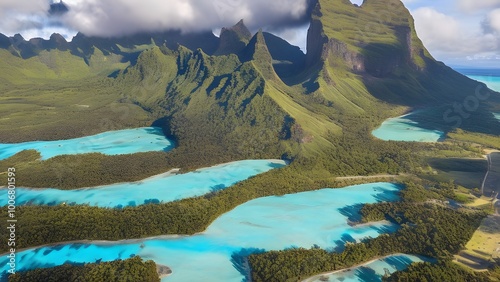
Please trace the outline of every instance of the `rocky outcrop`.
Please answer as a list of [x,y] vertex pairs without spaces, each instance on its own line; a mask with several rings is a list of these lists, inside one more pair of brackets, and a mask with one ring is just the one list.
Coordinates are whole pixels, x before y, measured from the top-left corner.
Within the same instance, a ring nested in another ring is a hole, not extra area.
[[307,36],[307,45],[306,66],[309,67],[317,66],[322,64],[328,60],[328,58],[340,58],[353,72],[365,72],[364,58],[361,54],[351,51],[346,44],[334,38],[328,38],[325,33],[323,24],[321,18],[323,15],[320,2],[319,1],[313,11],[313,15]]
[[342,60],[345,64],[351,71],[359,73],[361,72],[365,72],[366,69],[365,64],[366,60],[364,56],[357,52],[351,51],[346,44],[333,38],[329,39],[328,43],[325,45],[322,56],[324,60],[328,59],[333,57],[334,59],[338,58]]
[[220,55],[237,54],[243,50],[246,46],[252,36],[250,32],[241,19],[237,24],[230,28],[222,28],[220,35],[219,46],[217,50],[215,51],[215,55]]
[[50,4],[49,14],[55,16],[59,16],[64,14],[68,12],[69,10],[68,6],[62,1],[58,2],[60,3],[54,3]]
[[[335,4],[328,3],[324,1],[318,1],[313,11],[312,18],[307,38],[307,48],[306,67],[319,67],[326,63],[331,63],[333,68],[339,66],[355,73],[367,74],[377,77],[384,77],[390,75],[400,66],[407,65],[417,70],[423,70],[415,62],[418,58],[414,57],[423,52],[421,47],[414,44],[419,39],[413,38],[414,30],[413,21],[410,14],[404,15],[399,15],[394,24],[375,17],[371,19],[366,13],[360,13],[360,18],[350,21],[345,17],[354,17],[354,13],[366,8],[367,3],[371,5],[370,9],[377,8],[383,5],[381,1],[367,1],[360,7],[352,5],[350,1],[342,0],[333,0]],[[376,35],[372,34],[374,30],[383,26],[400,44],[380,42]],[[337,36],[328,36],[327,28],[337,30],[329,34],[341,34]],[[324,27],[324,21],[330,21],[329,26]],[[404,8],[400,2],[397,8]],[[322,5],[329,5],[327,11]],[[330,13],[335,13],[340,10],[339,15]],[[397,5],[393,3],[387,5]],[[357,35],[359,39],[354,39]]]
[[[323,24],[319,19],[314,17],[311,21],[307,36],[307,43],[306,66],[311,67],[318,64],[322,63],[323,54],[325,53],[325,46],[328,42],[328,39],[324,33]],[[317,6],[313,12],[315,16],[321,16],[320,8],[320,4],[318,2]]]

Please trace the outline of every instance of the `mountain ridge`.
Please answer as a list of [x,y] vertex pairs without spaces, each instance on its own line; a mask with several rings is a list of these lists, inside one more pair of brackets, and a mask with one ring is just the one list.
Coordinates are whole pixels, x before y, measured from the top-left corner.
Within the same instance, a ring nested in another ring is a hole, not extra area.
[[[174,135],[180,131],[180,125],[196,127],[196,123],[204,124],[208,131],[202,128],[195,134],[199,140],[201,131],[212,137],[214,144],[222,143],[220,135],[232,135],[218,128],[220,124],[212,119],[216,116],[231,121],[234,135],[240,125],[254,136],[260,131],[281,148],[286,147],[297,152],[297,148],[331,146],[327,136],[341,134],[348,120],[372,117],[383,118],[406,107],[418,108],[430,105],[446,107],[475,91],[477,83],[455,72],[433,58],[417,36],[411,14],[399,0],[382,1],[376,0],[366,1],[359,7],[347,0],[318,0],[313,5],[310,26],[307,37],[307,53],[303,54],[300,50],[272,34],[259,31],[252,36],[242,20],[231,27],[222,29],[220,39],[210,32],[183,35],[179,30],[117,38],[87,37],[79,32],[70,43],[56,33],[49,40],[37,39],[25,40],[20,34],[13,37],[0,36],[0,46],[22,60],[38,60],[59,75],[71,66],[81,65],[78,60],[83,59],[87,67],[85,77],[107,75],[125,97],[120,99],[139,107],[153,118],[169,121],[162,125]],[[488,118],[488,105],[482,105],[480,110],[464,123],[465,128],[472,129],[481,119]],[[239,120],[247,114],[247,107],[258,97],[272,98],[261,105],[263,109],[251,108],[251,122]],[[268,118],[269,126],[256,122],[260,116],[267,116],[267,111],[279,112],[277,119]],[[487,133],[497,129],[480,128],[480,132]],[[297,136],[290,137],[291,127],[295,127]],[[69,58],[58,62],[60,55]],[[119,84],[130,85],[128,90]],[[282,134],[290,139],[281,139]]]

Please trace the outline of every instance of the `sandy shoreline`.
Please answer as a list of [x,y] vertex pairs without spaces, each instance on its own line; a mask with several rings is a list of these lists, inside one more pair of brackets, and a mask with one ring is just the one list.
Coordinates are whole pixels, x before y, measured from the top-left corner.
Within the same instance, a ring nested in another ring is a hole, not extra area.
[[362,223],[355,222],[349,221],[348,220],[348,224],[350,227],[357,228],[374,226],[380,224],[388,225],[392,225],[393,223],[387,220],[381,220],[381,221]]
[[[104,185],[89,187],[85,187],[73,189],[48,188],[43,188],[23,187],[21,186],[16,188],[20,188],[28,190],[35,190],[35,191],[39,190],[41,191],[49,189],[53,189],[65,191],[72,191],[85,190],[100,189],[105,188],[111,186],[130,183],[139,183],[145,181],[152,180],[158,178],[165,178],[171,176],[177,175],[179,173],[180,169],[181,168],[173,168],[166,172],[148,177],[144,179],[136,181],[128,182],[127,181]],[[5,189],[6,187],[4,186],[0,186],[0,189]]]
[[231,161],[233,162],[224,163],[211,166],[197,169],[192,171],[202,171],[214,168],[227,166],[233,164],[244,161],[267,161],[274,164],[286,165],[290,164],[288,162],[283,160],[277,159],[244,159],[246,160]]
[[[200,235],[206,232],[208,228],[200,232],[195,233],[191,235],[181,235],[177,234],[169,235],[162,235],[150,237],[134,239],[124,239],[115,241],[103,240],[82,240],[64,241],[28,247],[20,249],[16,249],[16,253],[17,253],[29,250],[35,250],[41,248],[55,246],[67,245],[74,244],[85,244],[108,245],[113,245],[121,243],[124,244],[128,244],[141,243],[145,241],[153,240],[166,239],[172,239],[193,236]],[[178,167],[167,172],[147,178],[148,179],[156,178],[161,177],[167,177],[171,175],[175,175],[179,171]],[[265,159],[262,161],[268,161],[272,163],[279,164],[288,165],[287,161],[276,159]],[[208,168],[217,167],[239,162],[240,161],[236,161],[228,163],[216,165]],[[1,254],[3,256],[9,254],[9,252]],[[96,189],[94,188],[80,188],[83,189]],[[106,186],[115,185],[115,184],[106,185]],[[37,188],[40,189],[48,189],[46,188]],[[96,186],[99,187],[106,187],[104,186]],[[202,169],[208,169],[207,167]],[[129,183],[128,181],[123,183]],[[140,181],[147,180],[145,179]]]
[[[180,173],[181,168],[173,168],[166,172],[148,177],[144,179],[136,181],[128,182],[127,181],[104,185],[89,187],[85,187],[74,189],[65,189],[45,187],[46,188],[21,187],[23,186],[17,187],[20,188],[30,190],[41,190],[52,189],[68,191],[89,190],[96,189],[100,189],[112,186],[123,184],[127,184],[140,183],[145,181],[149,181],[160,178],[166,178],[172,176],[179,175],[185,173]],[[241,160],[239,161],[235,161],[211,166],[197,169],[196,170],[185,172],[187,173],[191,172],[202,171],[219,167],[222,167],[233,164],[243,161],[253,161],[251,160]],[[257,159],[254,161],[267,161],[274,164],[286,165],[290,164],[286,161],[277,159]],[[6,186],[0,186],[0,189],[6,189]]]
[[171,268],[165,265],[160,264],[156,264],[156,268],[158,275],[160,279],[170,276],[173,272]]
[[[202,233],[205,231],[191,235],[180,235],[176,234],[170,235],[163,235],[151,237],[135,239],[124,239],[115,241],[105,240],[80,240],[64,241],[39,245],[32,247],[28,247],[20,249],[16,249],[16,254],[21,252],[30,250],[34,250],[46,247],[53,247],[66,245],[77,244],[88,244],[99,245],[103,246],[120,244],[133,244],[142,243],[145,241],[165,239],[175,239],[197,235]],[[0,256],[7,256],[10,252],[0,254]]]

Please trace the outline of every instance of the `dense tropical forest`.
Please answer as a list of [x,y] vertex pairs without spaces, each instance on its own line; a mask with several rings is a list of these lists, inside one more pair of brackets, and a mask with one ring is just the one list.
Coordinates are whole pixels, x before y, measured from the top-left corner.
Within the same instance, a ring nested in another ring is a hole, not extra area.
[[388,234],[357,244],[347,243],[345,249],[340,252],[329,251],[315,248],[307,249],[293,249],[281,251],[273,251],[261,254],[250,255],[249,259],[252,269],[252,281],[297,281],[324,272],[345,269],[373,259],[397,253],[403,253],[424,255],[444,263],[449,261],[467,242],[475,231],[486,214],[486,211],[466,211],[454,210],[429,201],[442,193],[438,188],[425,189],[421,184],[407,183],[407,187],[402,193],[402,201],[395,203],[382,203],[362,206],[361,211],[363,222],[369,222],[386,219],[401,225],[401,227],[396,233]]
[[412,265],[406,270],[395,273],[389,277],[384,277],[382,281],[387,282],[418,281],[449,281],[466,282],[471,281],[478,282],[497,281],[500,277],[500,269],[496,268],[491,271],[486,273],[482,272],[474,272],[466,270],[456,264],[449,261],[443,261],[435,264],[427,263],[423,263]]
[[31,271],[21,272],[9,276],[8,281],[11,282],[50,282],[71,281],[100,282],[104,281],[115,282],[127,281],[148,282],[158,282],[160,281],[156,265],[153,261],[144,261],[139,257],[134,257],[126,260],[119,260],[111,262],[103,262],[83,264],[81,265],[67,264],[51,268],[36,269]]
[[[215,219],[239,205],[260,197],[289,194],[329,187],[336,188],[379,180],[369,176],[404,184],[400,202],[372,204],[345,210],[346,214],[362,213],[362,223],[386,219],[401,226],[397,232],[354,244],[345,239],[345,249],[323,250],[313,246],[309,249],[292,249],[254,254],[248,257],[253,281],[295,281],[320,273],[348,268],[373,259],[396,253],[425,255],[437,263],[416,265],[385,279],[400,281],[416,277],[427,280],[464,277],[472,281],[486,279],[485,275],[471,273],[451,263],[452,256],[462,249],[490,210],[480,208],[450,207],[449,200],[465,203],[479,191],[476,180],[454,183],[447,171],[460,174],[462,170],[483,176],[488,166],[480,159],[485,148],[500,148],[500,128],[491,111],[500,108],[500,98],[494,96],[483,103],[458,129],[442,122],[442,111],[479,90],[480,95],[492,94],[490,90],[434,60],[417,36],[411,15],[399,0],[368,0],[362,9],[345,0],[319,1],[312,8],[308,54],[296,54],[294,47],[270,34],[233,31],[241,48],[233,50],[224,42],[214,42],[226,48],[215,50],[207,38],[166,43],[163,33],[121,40],[86,37],[80,33],[69,46],[38,49],[26,41],[0,48],[0,90],[0,111],[6,115],[0,121],[0,141],[10,143],[37,140],[57,140],[85,136],[111,130],[144,126],[158,126],[177,146],[172,151],[110,156],[102,154],[67,155],[41,160],[37,151],[24,151],[0,162],[0,172],[15,166],[18,187],[72,189],[139,180],[177,168],[183,172],[236,160],[277,158],[289,161],[289,166],[250,178],[226,189],[184,200],[116,209],[67,204],[51,206],[28,205],[16,207],[16,249],[70,241],[135,239],[171,234],[193,234],[204,231]],[[12,276],[11,281],[57,281],[61,277],[73,277],[78,281],[158,281],[153,263],[134,258],[126,261],[40,269]],[[417,115],[415,121],[446,133],[445,143],[432,143],[381,141],[370,134],[387,118],[418,109],[437,106],[427,115]],[[373,20],[377,11],[385,11],[389,16]],[[0,237],[8,238],[8,230],[0,228]],[[6,173],[0,173],[0,181],[6,183]],[[1,244],[0,251],[7,251],[7,244]],[[371,23],[378,28],[364,30]],[[491,270],[492,278],[499,271]]]
[[[467,151],[467,146],[436,144],[420,144],[393,142],[385,142],[376,140],[370,141],[345,134],[342,138],[334,137],[335,148],[326,150],[322,158],[298,157],[287,167],[256,176],[227,189],[200,197],[163,204],[154,204],[118,209],[105,209],[96,207],[63,205],[53,206],[18,206],[18,228],[20,236],[17,241],[19,249],[43,244],[76,240],[115,240],[156,236],[164,234],[192,234],[203,231],[214,219],[237,206],[255,198],[276,195],[281,195],[306,191],[327,187],[341,187],[358,182],[346,181],[336,181],[337,176],[389,173],[395,174],[420,172],[425,169],[425,154],[436,156],[455,150],[474,155],[475,151]],[[67,171],[67,176],[76,182],[71,187],[86,187],[100,181],[95,179],[99,174],[92,175],[93,169],[89,171],[83,168],[92,168],[92,158],[96,157],[104,159],[126,159],[127,156],[106,157],[102,155],[95,154],[84,156],[79,169]],[[27,167],[25,177],[21,166],[19,166],[17,176],[43,182],[43,172],[38,177],[34,170],[29,177]],[[74,158],[70,156],[53,158],[61,160]],[[21,158],[29,153],[19,153],[17,157]],[[0,234],[8,235],[6,230],[0,230]],[[0,166],[6,166],[7,161],[1,161]],[[42,219],[39,214],[44,214]]]

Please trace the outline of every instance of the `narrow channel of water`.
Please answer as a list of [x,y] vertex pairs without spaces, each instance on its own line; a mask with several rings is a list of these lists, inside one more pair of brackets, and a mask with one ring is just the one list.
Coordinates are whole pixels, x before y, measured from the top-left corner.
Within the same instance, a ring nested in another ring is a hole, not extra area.
[[[145,259],[151,259],[160,264],[166,265],[172,269],[173,274],[162,281],[209,281],[241,282],[247,270],[241,258],[251,253],[267,250],[281,250],[293,247],[311,248],[314,244],[325,249],[340,249],[348,242],[358,242],[363,239],[396,231],[399,226],[384,222],[353,227],[348,224],[348,219],[359,217],[359,209],[362,204],[399,200],[398,191],[403,187],[390,183],[375,183],[347,187],[340,189],[326,189],[282,196],[275,196],[256,199],[239,206],[215,220],[205,232],[192,236],[171,236],[160,238],[115,242],[76,243],[42,247],[23,251],[17,254],[17,271],[37,268],[50,267],[67,263],[90,263],[98,261],[112,261],[138,255]],[[0,265],[2,274],[7,270],[7,260],[3,256]]]

